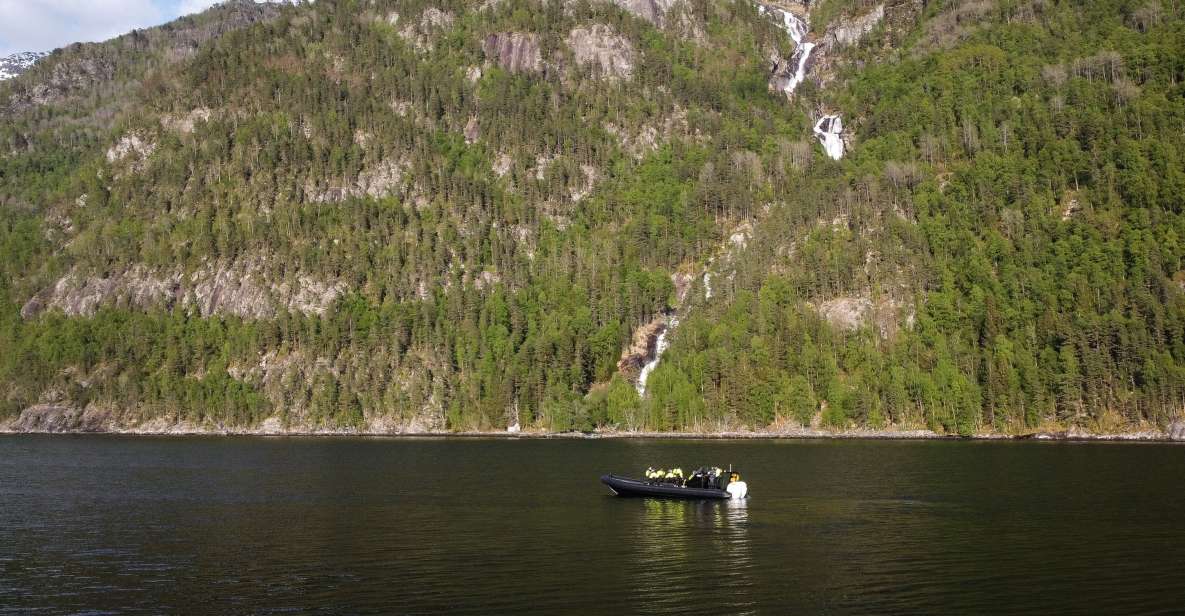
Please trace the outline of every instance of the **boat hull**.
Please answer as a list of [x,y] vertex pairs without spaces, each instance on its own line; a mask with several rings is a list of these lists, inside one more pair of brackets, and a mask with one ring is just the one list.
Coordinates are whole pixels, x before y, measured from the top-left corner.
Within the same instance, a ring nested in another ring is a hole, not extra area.
[[683,499],[731,499],[731,494],[724,490],[697,488],[689,488],[667,484],[655,483],[609,474],[601,477],[601,481],[616,495],[626,497],[641,497]]

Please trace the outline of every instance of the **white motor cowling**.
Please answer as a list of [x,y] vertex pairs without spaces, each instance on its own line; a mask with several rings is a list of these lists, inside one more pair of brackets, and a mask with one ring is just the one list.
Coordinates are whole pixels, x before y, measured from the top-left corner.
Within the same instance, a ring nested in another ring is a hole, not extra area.
[[731,499],[742,499],[747,498],[747,491],[748,493],[747,484],[743,481],[736,481],[728,484],[726,489],[729,494]]

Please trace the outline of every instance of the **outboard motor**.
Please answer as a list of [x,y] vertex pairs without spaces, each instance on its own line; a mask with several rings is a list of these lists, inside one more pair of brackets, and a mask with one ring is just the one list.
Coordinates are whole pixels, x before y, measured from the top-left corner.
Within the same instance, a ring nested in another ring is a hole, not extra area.
[[731,473],[730,480],[725,489],[730,495],[730,499],[742,499],[747,498],[747,484],[743,481],[740,480],[740,475],[737,473]]

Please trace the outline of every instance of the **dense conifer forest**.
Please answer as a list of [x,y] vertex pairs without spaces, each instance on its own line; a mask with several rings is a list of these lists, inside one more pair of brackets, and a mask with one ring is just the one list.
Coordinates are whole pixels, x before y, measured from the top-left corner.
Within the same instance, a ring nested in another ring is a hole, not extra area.
[[[626,0],[322,0],[289,6],[232,2],[158,28],[58,50],[0,89],[0,423],[19,422],[24,411],[53,405],[88,413],[106,427],[189,425],[251,428],[269,420],[306,430],[667,430],[923,428],[949,434],[1021,433],[1051,426],[1106,432],[1168,425],[1185,410],[1185,12],[1178,0],[923,0],[881,4],[860,0],[822,0],[809,7],[811,35],[819,37],[878,7],[885,15],[850,45],[833,45],[791,97],[770,89],[771,58],[788,57],[795,45],[774,18],[747,0],[676,0],[652,16]],[[840,161],[827,157],[811,131],[824,113],[842,113],[847,149]],[[637,349],[654,350],[645,328],[665,329],[670,345],[639,394]]]

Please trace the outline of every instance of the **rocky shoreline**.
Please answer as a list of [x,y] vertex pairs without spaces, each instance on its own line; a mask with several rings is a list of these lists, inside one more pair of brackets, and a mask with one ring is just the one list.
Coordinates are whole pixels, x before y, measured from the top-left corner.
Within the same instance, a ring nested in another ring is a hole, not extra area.
[[783,431],[659,432],[641,431],[550,432],[542,431],[458,431],[403,429],[382,431],[349,428],[325,429],[253,427],[199,426],[187,424],[164,425],[155,423],[131,427],[54,427],[24,428],[10,422],[0,425],[0,435],[100,435],[193,437],[208,436],[280,437],[487,438],[512,439],[645,439],[668,440],[937,440],[1078,442],[1136,442],[1185,443],[1185,435],[1171,431],[1152,430],[1110,433],[1093,433],[1075,430],[1009,434],[985,432],[967,436],[941,434],[928,430],[859,430],[833,431],[810,429]]
[[542,439],[719,439],[752,440],[828,439],[905,440],[997,440],[1165,442],[1185,442],[1185,418],[1172,421],[1164,428],[1149,424],[1117,432],[1091,432],[1079,427],[1052,427],[1021,433],[982,432],[969,436],[942,434],[930,430],[893,427],[878,430],[870,429],[828,430],[813,426],[775,426],[765,430],[725,429],[710,431],[633,431],[608,429],[589,432],[553,432],[529,429],[519,430],[451,431],[420,423],[399,423],[383,417],[372,419],[363,427],[323,428],[304,425],[286,425],[282,418],[273,416],[251,427],[204,424],[160,418],[140,420],[91,405],[81,408],[60,404],[40,404],[26,409],[18,416],[0,421],[0,434],[104,434],[158,436],[253,436],[290,437],[333,436],[398,437],[456,437]]

